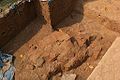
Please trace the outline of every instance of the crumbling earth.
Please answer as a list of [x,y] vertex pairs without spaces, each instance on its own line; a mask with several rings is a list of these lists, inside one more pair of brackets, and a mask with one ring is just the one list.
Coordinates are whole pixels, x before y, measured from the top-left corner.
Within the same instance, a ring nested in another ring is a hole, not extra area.
[[[42,28],[39,29],[41,22],[38,18],[29,25],[17,36],[6,45],[5,44],[4,49],[8,52],[14,53],[15,58],[16,57],[15,61],[16,71],[15,79],[18,80],[86,80],[87,78],[93,70],[112,43],[119,34],[118,32],[110,28],[115,25],[117,25],[115,23],[111,23],[112,20],[108,17],[104,16],[99,13],[97,13],[97,11],[90,9],[86,2],[82,2],[79,0],[78,1],[73,12],[72,12],[70,16],[69,16],[58,25],[55,27],[57,27],[57,31],[53,31],[48,27],[51,25],[47,24],[42,25]],[[33,32],[37,30],[38,28],[39,30],[36,35],[34,35],[31,39],[27,40],[32,34],[31,32]],[[92,2],[88,2],[92,4],[93,6]],[[85,7],[82,6],[84,5]],[[22,46],[20,45],[23,44]]]

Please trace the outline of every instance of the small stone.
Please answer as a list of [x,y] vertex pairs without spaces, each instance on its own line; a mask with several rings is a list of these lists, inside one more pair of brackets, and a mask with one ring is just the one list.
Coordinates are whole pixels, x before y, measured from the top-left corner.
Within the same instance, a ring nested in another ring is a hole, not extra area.
[[58,72],[58,76],[62,76],[62,75],[61,71],[59,74]]
[[43,57],[39,57],[38,59],[37,57],[36,66],[37,67],[41,67],[45,61]]
[[63,74],[62,78],[60,79],[63,80],[75,80],[76,78],[76,74]]
[[92,69],[95,67],[91,65],[90,66],[89,64],[89,68]]
[[21,53],[20,58],[23,58],[23,55]]
[[91,69],[95,68],[94,67],[94,66],[88,63],[87,62],[87,66]]
[[60,28],[59,31],[59,32],[63,32]]

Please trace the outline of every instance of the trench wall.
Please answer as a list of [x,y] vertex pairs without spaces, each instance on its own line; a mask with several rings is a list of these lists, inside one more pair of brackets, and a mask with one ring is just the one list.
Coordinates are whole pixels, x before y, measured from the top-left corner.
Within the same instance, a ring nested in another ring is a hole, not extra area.
[[76,1],[72,0],[53,0],[49,5],[50,9],[49,7],[50,11],[51,16],[50,14],[51,18],[51,22],[52,26],[55,26],[66,17],[72,12],[74,6],[74,2]]
[[10,40],[14,37],[23,29],[36,17],[35,9],[34,4],[33,2],[28,3],[30,2],[24,2],[26,3],[22,3],[16,7],[16,9],[10,11],[7,15],[2,18],[0,18],[0,47],[2,47],[4,45]]

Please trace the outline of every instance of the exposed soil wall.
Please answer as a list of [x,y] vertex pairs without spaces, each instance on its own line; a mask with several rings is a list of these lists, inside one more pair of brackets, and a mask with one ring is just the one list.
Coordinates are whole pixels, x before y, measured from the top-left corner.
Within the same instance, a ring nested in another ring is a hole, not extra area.
[[9,14],[8,14],[4,17],[0,19],[0,47],[4,45],[11,39],[17,35],[15,34],[17,34],[24,28],[36,17],[35,8],[33,2],[28,3],[30,2],[26,2],[24,3],[20,3],[22,4],[18,5],[16,9],[10,11]]
[[73,8],[73,3],[76,1],[72,0],[54,0],[49,4],[50,6],[50,10],[51,18],[51,22],[52,26],[55,26],[62,20],[71,13],[71,12]]
[[44,1],[42,2],[38,0],[34,1],[34,2],[36,6],[37,12],[38,17],[40,13],[40,16],[42,14],[43,15],[45,20],[46,20],[46,23],[52,25],[52,27],[56,26],[57,25],[64,19],[66,19],[64,18],[71,14],[72,11],[74,7],[74,3],[77,1],[71,0],[64,0],[66,1],[62,0],[55,0],[48,2],[49,1]]

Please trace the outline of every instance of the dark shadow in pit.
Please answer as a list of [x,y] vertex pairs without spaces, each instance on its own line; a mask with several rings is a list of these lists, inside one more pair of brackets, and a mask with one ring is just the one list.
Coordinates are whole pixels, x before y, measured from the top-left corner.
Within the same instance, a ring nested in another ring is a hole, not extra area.
[[[65,16],[67,17],[63,20],[57,25],[53,25],[53,27],[56,31],[57,28],[69,27],[74,24],[79,23],[83,20],[84,16],[84,5],[90,2],[95,1],[97,0],[72,0],[74,1],[73,5],[74,3],[72,12],[69,16]],[[60,17],[59,15],[58,17]]]
[[7,13],[8,12],[3,11],[3,13],[0,13],[0,16],[3,15],[3,17],[0,17],[0,47],[4,46],[9,40],[16,36],[19,32],[25,28],[25,26],[27,26],[36,16],[37,15],[32,13],[36,10],[34,10],[35,6],[34,8],[33,3],[31,3],[25,2],[24,4],[20,4],[16,6]]
[[[8,53],[8,52],[12,54],[14,54],[14,52],[15,52],[27,42],[35,35],[39,32],[42,27],[43,24],[46,24],[46,22],[42,15],[41,6],[40,6],[38,1],[40,0],[36,0],[34,3],[34,1],[30,2],[25,2],[27,3],[21,5],[25,5],[28,4],[25,8],[26,13],[22,13],[21,11],[22,16],[15,20],[18,20],[18,24],[23,25],[22,26],[21,30],[20,28],[19,30],[18,25],[17,26],[15,22],[14,24],[16,25],[11,29],[16,29],[15,31],[11,31],[11,34],[8,33],[4,35],[2,39],[5,40],[7,39],[8,40],[4,42],[5,46],[3,46],[3,50]],[[31,6],[33,7],[31,11],[27,12],[29,8],[30,10]],[[11,24],[13,24],[14,21],[10,21],[9,24],[13,23]],[[28,20],[30,16],[32,16],[34,17],[29,19],[31,20]],[[4,20],[8,19],[6,20],[10,19],[9,20],[13,19],[10,17],[11,19],[7,18]],[[2,25],[5,27],[8,27],[9,29],[9,26]],[[39,8],[39,12],[35,9],[38,9]],[[41,14],[41,15],[36,14],[38,13]],[[24,23],[19,22],[21,21]],[[7,29],[4,30],[7,31]],[[1,37],[0,40],[1,42]],[[23,6],[22,8],[24,8]],[[19,12],[18,10],[17,12]],[[14,15],[13,13],[12,15]],[[9,17],[9,15],[7,16]],[[32,13],[29,13],[30,12]],[[23,22],[24,21],[26,22]]]

